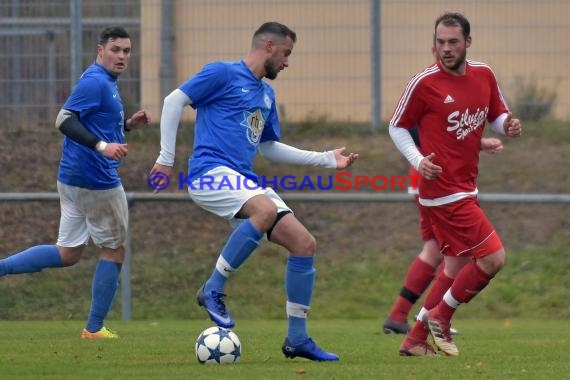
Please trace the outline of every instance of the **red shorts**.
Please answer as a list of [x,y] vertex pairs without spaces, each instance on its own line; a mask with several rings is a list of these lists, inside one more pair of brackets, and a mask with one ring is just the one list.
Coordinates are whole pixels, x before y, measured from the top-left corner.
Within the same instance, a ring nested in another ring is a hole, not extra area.
[[408,194],[415,194],[415,198],[419,213],[419,219],[420,233],[423,241],[428,241],[435,238],[432,227],[429,215],[424,211],[425,207],[418,203],[418,198],[419,200],[418,191],[419,173],[414,167],[410,165],[409,169],[408,178],[409,183],[408,190]]
[[479,205],[477,199],[472,197],[468,197],[452,203],[440,206],[430,207],[422,206],[425,212],[431,220],[433,231],[438,242],[442,253],[447,256],[472,256],[477,258],[486,256],[497,251],[503,247],[501,240]]
[[423,241],[428,241],[436,238],[433,231],[431,219],[428,211],[426,211],[427,207],[421,205],[418,200],[420,196],[415,197],[419,213],[419,221],[420,233]]

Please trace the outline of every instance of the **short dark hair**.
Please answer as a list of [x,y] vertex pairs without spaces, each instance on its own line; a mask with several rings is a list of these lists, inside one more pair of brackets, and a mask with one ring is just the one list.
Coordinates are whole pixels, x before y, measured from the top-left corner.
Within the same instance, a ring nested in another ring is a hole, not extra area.
[[294,44],[297,38],[295,32],[285,25],[277,22],[271,21],[273,22],[267,22],[261,25],[255,32],[253,38],[257,37],[257,36],[265,33],[270,34],[278,35],[284,37],[290,37]]
[[111,39],[124,38],[130,38],[129,34],[123,27],[119,26],[111,26],[106,28],[101,32],[99,40],[99,44],[104,45]]
[[435,26],[434,31],[440,23],[446,26],[460,26],[462,30],[464,37],[467,38],[470,34],[470,24],[466,17],[460,13],[454,12],[447,12],[437,18],[435,22]]

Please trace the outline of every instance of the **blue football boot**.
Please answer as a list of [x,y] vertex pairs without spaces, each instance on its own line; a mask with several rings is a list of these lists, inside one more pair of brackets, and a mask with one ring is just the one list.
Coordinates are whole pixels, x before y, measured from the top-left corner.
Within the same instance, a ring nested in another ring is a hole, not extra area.
[[213,291],[208,294],[205,293],[204,288],[204,284],[198,291],[196,297],[198,305],[204,307],[208,314],[211,320],[215,322],[219,326],[226,328],[234,327],[235,323],[231,316],[227,310],[223,299],[226,295],[225,294]]
[[316,344],[309,336],[304,342],[300,344],[295,346],[291,344],[287,337],[285,340],[282,347],[282,351],[286,358],[291,358],[300,357],[315,361],[339,361],[339,356],[333,353],[326,352],[316,345]]

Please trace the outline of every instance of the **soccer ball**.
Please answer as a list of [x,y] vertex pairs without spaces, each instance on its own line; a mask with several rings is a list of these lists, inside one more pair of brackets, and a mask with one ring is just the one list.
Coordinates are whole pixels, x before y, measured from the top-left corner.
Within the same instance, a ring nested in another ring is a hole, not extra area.
[[218,364],[235,363],[239,361],[241,354],[241,344],[237,335],[232,330],[217,326],[206,328],[197,338],[195,346],[195,352],[198,362],[202,364]]

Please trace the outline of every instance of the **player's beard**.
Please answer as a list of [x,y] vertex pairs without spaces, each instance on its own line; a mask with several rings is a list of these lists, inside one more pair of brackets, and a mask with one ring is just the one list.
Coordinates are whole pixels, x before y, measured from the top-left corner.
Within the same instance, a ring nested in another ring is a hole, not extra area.
[[454,72],[457,72],[464,64],[466,60],[467,50],[465,47],[463,51],[462,51],[460,56],[450,65],[446,64],[442,57],[438,54],[438,58],[442,65],[447,69]]
[[264,65],[265,73],[265,77],[271,80],[275,79],[277,76],[280,70],[276,68],[271,59],[269,59],[265,61]]

